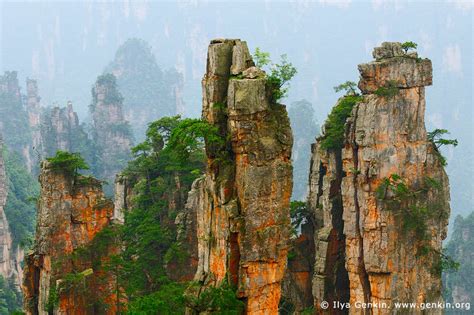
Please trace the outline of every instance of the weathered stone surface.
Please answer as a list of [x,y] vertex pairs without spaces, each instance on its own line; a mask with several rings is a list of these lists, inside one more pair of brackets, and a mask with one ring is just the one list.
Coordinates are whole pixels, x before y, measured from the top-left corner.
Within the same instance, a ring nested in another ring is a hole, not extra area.
[[[37,220],[37,231],[33,251],[27,254],[24,281],[22,286],[24,297],[24,307],[27,314],[48,314],[48,304],[55,314],[90,314],[94,312],[95,299],[101,298],[103,305],[108,305],[107,314],[115,314],[117,301],[112,277],[92,264],[91,257],[80,259],[74,257],[80,248],[86,248],[94,239],[99,232],[110,225],[113,212],[113,205],[111,201],[105,198],[99,181],[91,179],[86,182],[75,181],[71,176],[60,170],[51,169],[48,162],[43,162],[40,176],[41,190]],[[81,291],[74,289],[59,291],[58,302],[51,304],[50,296],[55,288],[63,282],[68,274],[76,274],[86,271],[85,290]],[[108,252],[94,253],[106,257]],[[104,283],[96,281],[100,276]]]
[[374,56],[377,60],[366,64],[362,64],[358,66],[361,77],[359,83],[359,87],[364,94],[374,93],[379,87],[385,87],[391,84],[399,88],[423,87],[432,84],[432,65],[429,59],[419,59],[416,54],[411,53],[407,54],[400,50],[399,43],[384,43],[382,47],[375,48],[374,52]]
[[238,296],[245,301],[247,314],[277,314],[281,291],[281,283],[286,265],[289,227],[289,199],[291,195],[292,177],[291,158],[292,137],[285,106],[269,102],[264,79],[246,79],[229,75],[244,72],[253,66],[247,47],[240,40],[215,40],[209,45],[207,71],[203,80],[203,118],[218,127],[223,139],[230,139],[221,147],[207,147],[208,165],[205,177],[195,181],[192,202],[197,209],[197,224],[199,264],[195,279],[201,282],[204,287],[220,285],[226,279],[238,286]]
[[87,144],[88,137],[85,131],[79,123],[78,115],[74,110],[71,102],[68,102],[67,107],[55,107],[44,109],[41,114],[40,143],[36,148],[45,157],[50,157],[55,155],[58,150],[73,152],[80,152],[84,150]]
[[296,314],[313,306],[313,300],[312,287],[315,249],[313,236],[314,234],[314,223],[312,221],[301,224],[301,234],[296,238],[291,240],[291,248],[288,257],[288,264],[282,284],[282,300],[279,311],[286,314],[292,311]]
[[380,47],[375,47],[373,51],[373,57],[377,60],[396,57],[404,56],[406,54],[405,53],[402,47],[402,44],[397,42],[383,42]]
[[345,255],[345,236],[343,232],[344,224],[342,217],[343,208],[341,192],[342,162],[340,152],[328,152],[321,149],[318,143],[312,146],[312,155],[310,167],[310,176],[308,202],[308,206],[313,213],[315,229],[314,238],[315,253],[314,268],[312,283],[312,291],[315,308],[320,310],[319,306],[322,301],[328,301],[331,305],[335,301],[345,303],[349,301],[349,281],[347,271],[344,265]]
[[115,176],[125,167],[126,163],[130,158],[130,149],[132,145],[132,136],[130,126],[125,119],[123,112],[122,97],[117,89],[113,75],[108,75],[111,77],[99,77],[92,91],[93,103],[90,107],[93,124],[93,139],[97,148],[97,157],[101,162],[95,171],[96,175],[112,184],[115,180]]
[[[342,150],[324,151],[318,143],[314,146],[310,182],[309,204],[315,215],[317,224],[315,238],[316,253],[313,292],[317,309],[321,300],[332,301],[333,287],[326,285],[331,278],[327,271],[338,265],[345,264],[345,270],[334,274],[348,277],[348,283],[335,288],[349,290],[351,305],[356,302],[385,303],[389,308],[395,302],[441,302],[441,276],[433,271],[440,258],[442,241],[445,237],[449,214],[449,183],[436,148],[427,138],[424,120],[425,105],[424,86],[431,84],[431,63],[428,59],[420,62],[407,57],[400,57],[396,44],[374,51],[374,55],[382,60],[359,66],[361,77],[359,85],[366,95],[354,107],[345,127],[345,144]],[[381,199],[379,191],[382,182],[394,174],[399,176],[409,191],[416,192],[396,207],[391,206],[399,197],[390,191]],[[421,217],[426,228],[426,239],[405,228],[405,220],[412,220],[404,211],[414,212],[425,206],[430,215]],[[390,98],[371,94],[377,87],[384,86],[389,79],[400,82],[398,93]],[[391,309],[381,307],[370,310],[374,314],[392,314]],[[434,188],[426,185],[427,178],[433,179],[440,187]],[[332,230],[340,231],[340,223],[344,231],[331,241]],[[334,257],[335,249],[342,245],[345,250]],[[359,310],[352,308],[349,313],[358,314]],[[441,313],[440,309],[430,312],[434,314]],[[407,313],[418,313],[414,309]]]

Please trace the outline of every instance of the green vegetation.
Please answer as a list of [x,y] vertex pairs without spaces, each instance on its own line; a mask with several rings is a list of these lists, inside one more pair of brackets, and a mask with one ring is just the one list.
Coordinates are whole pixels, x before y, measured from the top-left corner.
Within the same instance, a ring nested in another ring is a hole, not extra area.
[[376,191],[376,196],[379,201],[385,203],[387,210],[397,212],[395,215],[401,218],[402,229],[408,236],[415,236],[417,240],[421,241],[417,254],[423,256],[430,254],[434,255],[434,259],[432,269],[433,273],[440,273],[444,270],[449,270],[456,269],[458,264],[448,256],[433,249],[430,245],[431,236],[428,232],[428,223],[432,220],[437,220],[447,215],[441,204],[438,204],[436,200],[430,202],[429,197],[430,192],[439,195],[439,191],[442,187],[441,183],[432,178],[426,177],[423,186],[417,189],[414,189],[408,186],[403,178],[397,174],[392,174],[389,178],[384,178]]
[[430,140],[434,145],[439,158],[441,163],[443,166],[447,166],[447,161],[445,157],[441,154],[440,149],[442,146],[446,146],[451,145],[455,147],[459,144],[457,139],[448,139],[442,138],[443,135],[447,135],[449,134],[448,130],[444,129],[435,129],[434,131],[428,132],[427,137],[429,142]]
[[397,81],[392,80],[388,80],[390,81],[387,81],[385,86],[384,87],[380,87],[373,93],[375,94],[382,97],[391,98],[399,94],[399,90]]
[[464,293],[467,297],[466,301],[472,301],[474,298],[474,290],[471,289],[474,287],[474,261],[472,258],[472,254],[474,251],[474,212],[471,213],[465,217],[457,216],[454,222],[452,235],[444,250],[445,255],[451,257],[458,262],[458,270],[454,269],[450,269],[444,270],[443,276],[444,296],[446,302],[453,302],[455,291]]
[[405,54],[407,54],[409,50],[410,50],[414,49],[413,50],[417,48],[417,44],[411,41],[409,41],[402,43],[402,46],[401,44],[403,51],[404,49]]
[[308,221],[311,221],[312,216],[311,212],[308,208],[306,202],[300,201],[292,201],[290,204],[290,213],[292,229],[292,235],[296,235],[302,224],[303,224]]
[[[237,315],[242,314],[244,307],[244,303],[237,299],[235,289],[226,282],[223,282],[219,287],[207,287],[204,291],[200,292],[199,297],[194,297],[186,294],[186,303],[188,307],[197,313],[207,312],[213,314],[222,314]],[[196,284],[191,283],[191,287]]]
[[39,195],[39,184],[28,171],[21,158],[16,152],[10,152],[4,149],[3,156],[5,161],[6,173],[8,181],[8,195],[5,208],[5,212],[9,225],[13,240],[13,247],[18,245],[26,249],[31,245],[34,233],[36,208],[33,200]]
[[435,262],[432,268],[432,273],[441,276],[443,272],[457,272],[460,268],[460,263],[456,261],[450,256],[448,255],[444,252],[438,252],[439,255],[435,261]]
[[[59,108],[47,108],[42,110],[41,119],[40,131],[42,139],[42,152],[36,152],[39,154],[44,154],[46,158],[54,156],[58,148],[58,143],[68,143],[69,147],[65,151],[80,153],[91,166],[93,162],[93,146],[86,132],[86,126],[84,123],[80,125],[69,124],[67,132],[59,132],[53,125],[58,117],[60,121],[66,122],[70,120],[70,119],[67,107]],[[43,158],[40,156],[39,161]]]
[[267,69],[263,69],[271,74],[267,74],[267,84],[272,92],[272,98],[274,102],[278,102],[282,98],[286,97],[289,89],[289,81],[296,75],[297,71],[295,67],[287,60],[287,55],[281,55],[281,60],[279,64],[275,64],[271,61],[269,53],[261,51],[258,47],[256,49],[253,56],[256,61],[256,65],[261,68],[267,67]]
[[79,153],[72,153],[58,150],[55,156],[46,159],[50,164],[50,168],[54,170],[59,170],[63,171],[70,176],[74,176],[75,177],[79,175],[79,170],[87,170],[90,168],[85,161]]
[[360,96],[351,95],[347,95],[340,99],[329,115],[325,123],[324,133],[320,141],[320,145],[322,149],[329,150],[334,150],[341,149],[344,144],[344,139],[345,125],[347,118],[351,115],[352,109],[357,103],[362,101],[364,99]]
[[[188,268],[185,244],[177,242],[177,227],[175,226],[176,208],[183,207],[186,195],[193,181],[202,174],[205,166],[204,144],[210,147],[223,147],[224,141],[217,128],[199,119],[183,119],[178,116],[162,118],[149,124],[145,140],[132,149],[134,157],[124,172],[133,187],[132,208],[126,212],[124,225],[106,229],[100,232],[87,247],[76,250],[73,256],[79,267],[81,261],[90,261],[94,271],[105,271],[114,275],[117,289],[121,287],[128,298],[128,314],[154,314],[183,313],[186,306],[196,310],[209,310],[216,313],[239,314],[243,303],[236,298],[235,290],[226,284],[216,288],[210,288],[200,293],[198,297],[186,295],[185,289],[196,285],[192,283],[178,283],[171,279],[166,267],[170,264],[178,268]],[[83,271],[76,270],[68,276],[70,288],[82,287],[87,278],[82,276]],[[120,254],[114,255],[104,262],[102,256],[112,244],[125,248]]]
[[344,94],[349,95],[359,95],[359,94],[356,89],[357,88],[357,84],[355,82],[351,81],[347,81],[335,87],[334,88],[335,92],[345,91],[346,93]]
[[0,314],[4,315],[11,314],[21,314],[22,304],[21,295],[14,287],[13,279],[7,280],[0,275]]

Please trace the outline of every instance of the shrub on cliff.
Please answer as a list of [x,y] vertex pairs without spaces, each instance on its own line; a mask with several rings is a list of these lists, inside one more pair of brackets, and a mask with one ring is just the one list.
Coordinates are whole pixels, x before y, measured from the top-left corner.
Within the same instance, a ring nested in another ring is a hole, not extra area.
[[408,51],[412,49],[416,49],[417,48],[417,44],[411,41],[409,41],[402,43],[401,48],[402,46],[402,48],[405,52],[405,54],[409,52]]
[[71,176],[75,176],[79,175],[79,170],[87,170],[90,168],[85,161],[79,153],[72,153],[64,151],[58,150],[55,156],[50,158],[45,159],[50,163],[49,167],[54,170],[60,170]]
[[448,135],[449,131],[445,129],[436,129],[432,131],[427,133],[427,139],[434,144],[437,153],[441,163],[443,166],[447,166],[447,162],[445,157],[441,154],[440,149],[442,146],[446,146],[451,145],[455,147],[459,144],[457,139],[447,139],[443,138],[443,135]]
[[355,105],[362,100],[362,96],[350,95],[346,95],[337,102],[336,106],[332,110],[327,119],[324,126],[324,133],[320,141],[320,145],[322,149],[327,150],[334,150],[341,149],[344,144],[344,140],[345,124],[347,119],[350,115],[354,106]]
[[289,89],[289,81],[296,75],[297,71],[293,64],[288,61],[286,54],[281,55],[281,62],[278,64],[273,63],[270,58],[270,54],[262,51],[257,47],[254,53],[254,57],[256,64],[259,68],[263,68],[267,67],[266,71],[270,73],[267,76],[267,86],[271,89],[272,93],[272,101],[277,102],[282,98],[286,97]]

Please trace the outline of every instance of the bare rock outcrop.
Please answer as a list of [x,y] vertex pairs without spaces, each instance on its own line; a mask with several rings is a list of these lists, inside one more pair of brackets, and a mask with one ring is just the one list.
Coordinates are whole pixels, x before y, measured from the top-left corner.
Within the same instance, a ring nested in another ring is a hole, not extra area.
[[33,249],[26,257],[24,281],[22,286],[24,297],[24,307],[27,314],[92,314],[96,313],[115,314],[120,306],[115,279],[109,272],[102,269],[101,265],[107,261],[108,255],[117,251],[112,241],[109,245],[109,234],[105,230],[111,228],[111,219],[113,215],[113,203],[105,197],[101,187],[101,182],[89,177],[74,176],[62,169],[56,169],[48,162],[43,162],[40,175],[41,191],[38,208],[36,237]]
[[[349,313],[358,314],[364,310],[354,308],[355,303],[373,303],[366,306],[366,312],[377,314],[391,314],[395,302],[441,302],[441,277],[440,273],[442,241],[446,236],[449,213],[449,182],[443,167],[441,157],[434,144],[428,140],[424,122],[425,104],[425,86],[432,83],[431,61],[403,52],[399,43],[385,43],[374,51],[376,61],[358,66],[361,76],[359,87],[363,93],[354,104],[345,124],[344,141],[340,148],[327,149],[323,144],[331,135],[324,133],[314,146],[311,168],[309,204],[318,221],[315,234],[316,256],[313,292],[316,307],[321,313],[320,302],[328,300],[331,309],[334,301],[351,302]],[[407,309],[407,313],[417,313],[421,310]],[[442,313],[440,309],[434,309],[431,314]],[[340,105],[346,98],[341,98],[336,106]]]
[[56,106],[51,108],[43,109],[41,116],[41,152],[43,157],[50,157],[55,155],[58,150],[72,152],[79,152],[88,159],[89,151],[93,148],[89,142],[88,136],[83,127],[79,122],[78,116],[73,107],[73,103],[69,102],[66,107],[60,107]]
[[203,90],[203,118],[218,129],[221,137],[225,142],[221,145],[207,145],[208,166],[204,178],[198,179],[194,186],[196,192],[197,224],[199,262],[195,280],[199,280],[203,287],[218,286],[226,281],[237,286],[238,297],[244,301],[246,314],[277,314],[281,293],[281,285],[287,261],[289,228],[289,204],[292,186],[292,174],[291,159],[292,135],[285,107],[272,101],[271,92],[267,85],[264,73],[255,67],[245,41],[218,39],[210,42],[208,53],[207,70],[202,82]]
[[130,158],[130,150],[133,138],[130,126],[126,120],[123,113],[123,98],[118,90],[115,77],[111,74],[100,75],[92,90],[92,94],[93,100],[90,109],[93,122],[93,132],[92,136],[96,149],[97,161],[94,166],[94,174],[98,177],[107,181],[111,184],[113,183],[117,174],[125,167],[127,162]]

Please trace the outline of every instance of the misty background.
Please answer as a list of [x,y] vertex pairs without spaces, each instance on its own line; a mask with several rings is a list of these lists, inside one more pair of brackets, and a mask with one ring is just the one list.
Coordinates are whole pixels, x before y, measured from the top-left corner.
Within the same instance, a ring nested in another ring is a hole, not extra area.
[[[372,60],[372,49],[384,41],[417,42],[419,56],[430,58],[433,63],[433,86],[426,88],[427,106],[426,117],[427,129],[444,128],[451,132],[451,137],[459,139],[459,147],[445,149],[443,153],[447,158],[451,187],[451,222],[459,214],[466,215],[474,210],[474,173],[473,150],[474,132],[472,63],[473,21],[474,2],[468,1],[349,1],[308,0],[280,1],[190,1],[173,2],[143,1],[122,1],[94,2],[90,1],[12,2],[0,2],[0,71],[14,70],[18,73],[23,92],[26,77],[37,79],[42,106],[64,105],[71,100],[82,121],[86,120],[91,99],[90,91],[95,80],[113,60],[118,47],[130,38],[141,38],[150,44],[158,64],[163,71],[174,69],[182,76],[182,106],[177,110],[187,117],[198,117],[201,110],[201,79],[205,71],[207,45],[212,38],[240,38],[247,41],[252,52],[257,47],[269,52],[276,62],[283,53],[296,66],[299,74],[292,80],[288,98],[282,101],[288,105],[305,99],[312,104],[318,124],[322,123],[339,96],[332,88],[347,80],[358,81],[357,65]],[[314,128],[308,128],[313,137]]]

